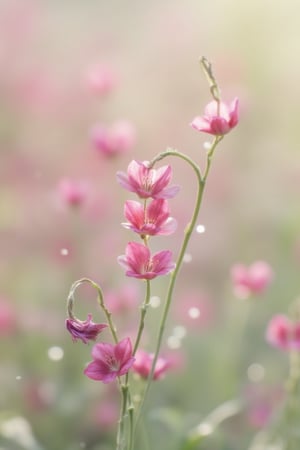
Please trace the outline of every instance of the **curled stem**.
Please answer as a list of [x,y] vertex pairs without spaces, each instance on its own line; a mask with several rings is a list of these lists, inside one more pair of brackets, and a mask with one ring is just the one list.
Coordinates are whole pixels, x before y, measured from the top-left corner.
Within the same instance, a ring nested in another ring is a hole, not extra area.
[[76,318],[73,313],[73,309],[75,298],[75,292],[78,287],[84,283],[89,284],[96,289],[98,295],[97,298],[98,303],[101,308],[102,309],[108,323],[109,328],[112,336],[115,343],[118,343],[119,340],[117,336],[116,328],[112,320],[111,313],[107,308],[104,302],[104,298],[102,290],[100,286],[96,283],[90,279],[86,278],[82,278],[73,283],[70,290],[67,301],[67,308],[68,316],[72,319]]

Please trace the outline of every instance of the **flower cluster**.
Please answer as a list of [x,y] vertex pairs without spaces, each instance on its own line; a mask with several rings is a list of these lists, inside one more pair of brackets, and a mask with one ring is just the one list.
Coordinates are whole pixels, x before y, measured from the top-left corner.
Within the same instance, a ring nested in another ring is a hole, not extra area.
[[[172,253],[167,250],[160,251],[152,255],[148,246],[148,240],[150,236],[163,235],[168,235],[175,231],[177,224],[175,219],[171,217],[167,200],[178,194],[179,186],[169,186],[172,174],[171,166],[163,166],[156,170],[150,167],[149,162],[139,162],[134,160],[128,166],[127,173],[121,172],[117,172],[117,179],[121,186],[127,190],[136,193],[140,199],[144,199],[143,203],[128,200],[125,204],[124,213],[127,222],[122,224],[124,227],[131,230],[139,235],[144,243],[130,242],[126,246],[125,255],[119,256],[118,261],[126,270],[126,276],[149,280],[161,275],[167,274],[175,268],[175,264],[172,261]],[[146,204],[148,199],[152,199],[150,203]]]

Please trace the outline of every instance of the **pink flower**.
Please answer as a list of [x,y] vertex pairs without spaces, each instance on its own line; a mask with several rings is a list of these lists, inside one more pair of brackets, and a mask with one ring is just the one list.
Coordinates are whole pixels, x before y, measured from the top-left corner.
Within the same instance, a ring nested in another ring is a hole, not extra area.
[[[141,376],[142,378],[147,379],[149,376],[151,371],[154,355],[146,352],[142,350],[138,350],[135,356],[135,361],[133,365],[133,370]],[[157,359],[153,376],[153,380],[157,380],[161,378],[165,375],[165,372],[169,369],[171,365],[171,361],[167,359],[162,357],[158,357]]]
[[65,325],[67,329],[70,333],[74,342],[81,338],[83,343],[87,343],[91,340],[95,340],[100,332],[107,327],[107,324],[97,324],[92,321],[92,315],[88,313],[88,317],[86,321],[81,321],[75,318],[74,319],[70,318],[66,319]]
[[127,200],[125,204],[124,214],[129,223],[122,223],[124,227],[142,235],[168,235],[174,232],[177,226],[177,221],[173,218],[169,217],[169,209],[167,200],[161,199],[154,199],[146,208],[139,202]]
[[121,186],[131,192],[135,192],[139,197],[144,199],[152,197],[157,199],[161,198],[165,199],[174,197],[177,193],[179,189],[179,186],[171,186],[167,187],[171,179],[172,174],[172,170],[170,166],[163,166],[158,169],[150,169],[148,166],[148,162],[139,162],[134,160],[128,165],[127,174],[123,172],[117,172],[117,179]]
[[85,375],[94,380],[102,381],[104,383],[108,383],[112,381],[117,377],[121,376],[127,373],[136,359],[132,356],[132,346],[129,338],[125,338],[117,344],[113,345],[108,343],[99,343],[94,346],[92,350],[92,356],[94,360],[90,363],[88,365],[84,371]]
[[218,112],[218,104],[215,100],[209,103],[206,107],[204,116],[198,116],[192,121],[191,126],[198,131],[205,132],[214,135],[221,136],[229,132],[233,128],[237,125],[239,119],[239,115],[238,110],[239,103],[237,98],[235,98],[230,105],[220,102]]
[[86,182],[81,181],[77,181],[65,178],[60,181],[58,186],[59,194],[63,201],[68,205],[76,207],[81,205],[85,200],[87,196],[88,187]]
[[129,242],[126,248],[125,255],[119,256],[118,261],[121,265],[127,269],[126,274],[127,276],[142,279],[152,279],[160,275],[167,274],[175,268],[175,263],[171,262],[172,252],[167,250],[159,252],[151,256],[149,248],[142,244],[134,242]]
[[237,264],[232,267],[231,272],[231,277],[234,285],[234,289],[237,296],[243,298],[247,297],[252,294],[260,294],[268,287],[271,282],[273,278],[273,272],[269,264],[263,261],[258,261],[247,267],[242,264]]
[[17,317],[16,313],[11,305],[8,300],[4,299],[5,298],[0,298],[0,336],[13,334],[16,331],[17,327]]
[[275,347],[285,350],[291,350],[293,349],[300,350],[300,322],[292,322],[287,316],[283,315],[275,315],[271,320],[268,325],[266,333],[266,338],[269,343]]
[[92,93],[95,93],[101,95],[105,95],[113,91],[117,83],[117,79],[116,75],[110,67],[102,65],[92,65],[88,70],[86,76],[86,82]]
[[92,129],[91,134],[91,139],[95,149],[105,156],[111,157],[116,155],[121,154],[131,149],[135,143],[136,138],[136,134],[134,126],[130,122],[126,121],[120,121],[115,123],[112,127],[108,128],[101,125],[96,126]]

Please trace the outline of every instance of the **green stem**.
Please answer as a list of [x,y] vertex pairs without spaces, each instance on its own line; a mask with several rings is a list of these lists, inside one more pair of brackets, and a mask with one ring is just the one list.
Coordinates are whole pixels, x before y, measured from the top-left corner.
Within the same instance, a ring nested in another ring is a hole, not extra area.
[[[143,331],[144,327],[146,313],[149,306],[150,298],[150,281],[146,279],[146,293],[144,302],[141,308],[141,313],[139,326],[133,350],[133,356],[134,356],[138,348]],[[129,430],[129,439],[128,450],[132,450],[134,442],[133,439],[133,424],[134,408],[131,404],[128,409],[130,422],[129,425],[130,429]],[[128,385],[129,374],[127,372],[125,379],[125,385]],[[125,403],[125,411],[127,406]],[[125,400],[127,404],[127,397]]]
[[133,356],[134,356],[138,348],[142,334],[144,327],[146,313],[149,306],[150,300],[150,281],[146,279],[146,293],[144,302],[141,308],[141,310],[140,321],[137,335],[133,350]]
[[121,386],[122,400],[120,414],[118,430],[117,435],[116,446],[116,450],[122,450],[124,449],[125,441],[124,431],[125,427],[125,418],[127,410],[127,403],[128,389],[128,385],[127,383]]
[[67,311],[70,318],[74,319],[75,317],[73,313],[74,297],[75,292],[77,288],[81,285],[85,283],[89,284],[97,290],[98,296],[97,300],[99,305],[103,311],[108,323],[111,334],[115,343],[118,343],[119,340],[117,336],[115,324],[114,326],[110,312],[107,308],[104,302],[103,292],[99,285],[90,279],[86,278],[82,278],[73,283],[70,290],[67,302]]
[[168,314],[172,300],[173,293],[177,276],[181,267],[188,243],[195,226],[198,216],[201,204],[206,181],[209,171],[213,154],[216,147],[222,138],[222,136],[216,136],[207,155],[206,169],[202,178],[200,168],[186,155],[172,149],[169,149],[155,157],[150,164],[151,168],[156,162],[161,160],[168,156],[175,156],[180,158],[187,162],[193,169],[196,175],[198,184],[198,190],[193,214],[191,220],[186,227],[184,233],[184,237],[175,268],[171,275],[164,308],[159,329],[157,343],[155,351],[151,370],[140,406],[139,413],[136,422],[136,426],[142,410],[142,409],[147,397],[151,384],[156,364],[161,346]]

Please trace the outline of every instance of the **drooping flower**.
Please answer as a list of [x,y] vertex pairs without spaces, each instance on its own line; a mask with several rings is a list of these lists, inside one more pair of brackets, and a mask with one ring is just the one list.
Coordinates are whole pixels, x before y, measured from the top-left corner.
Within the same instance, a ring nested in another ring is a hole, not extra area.
[[231,272],[231,276],[234,287],[235,294],[239,297],[243,298],[252,295],[261,294],[268,287],[271,282],[273,278],[273,273],[272,269],[269,264],[263,261],[256,261],[248,267],[242,264],[236,264],[232,267]]
[[[138,373],[142,378],[146,379],[150,376],[154,355],[150,354],[140,349],[136,353],[135,357],[135,361],[133,367],[134,372]],[[157,380],[163,377],[165,373],[171,366],[171,362],[167,359],[162,357],[158,357],[155,367],[153,375],[153,380]]]
[[191,125],[195,130],[208,133],[217,136],[221,136],[228,133],[229,131],[237,125],[239,118],[239,103],[236,97],[229,105],[223,102],[219,103],[215,100],[211,102],[206,106],[204,116],[198,116],[192,121]]
[[148,204],[146,208],[140,202],[129,200],[125,202],[124,214],[128,222],[121,225],[141,235],[169,235],[175,231],[177,224],[176,219],[169,217],[169,209],[167,200],[161,199],[154,199]]
[[126,247],[125,255],[119,256],[118,261],[126,270],[126,276],[142,279],[152,279],[160,275],[167,274],[175,268],[175,263],[171,261],[172,257],[172,252],[167,250],[161,251],[151,256],[149,248],[142,244],[134,242],[129,242]]
[[88,190],[88,186],[86,182],[82,181],[73,180],[65,178],[59,182],[58,188],[59,194],[62,200],[67,204],[71,206],[76,207],[80,206],[85,200],[87,196]]
[[76,318],[68,318],[65,323],[67,329],[70,333],[74,342],[80,339],[85,344],[92,340],[95,340],[100,332],[107,327],[107,324],[100,324],[92,322],[92,315],[89,313],[86,321],[81,321]]
[[121,186],[130,192],[134,192],[141,198],[145,199],[149,198],[164,199],[171,198],[175,196],[179,190],[179,186],[168,186],[171,179],[172,173],[171,166],[163,166],[158,169],[152,169],[148,167],[148,161],[142,162],[132,160],[128,166],[127,173],[123,172],[117,172],[117,179]]
[[300,321],[292,322],[287,316],[283,315],[275,315],[271,320],[268,325],[266,333],[266,338],[269,343],[275,347],[285,350],[300,350]]
[[115,123],[109,128],[102,125],[98,125],[93,128],[91,132],[91,139],[92,143],[97,151],[103,155],[109,157],[124,153],[132,148],[135,142],[136,138],[136,133],[133,124],[128,121],[123,120]]
[[121,376],[127,373],[136,359],[132,355],[132,346],[129,338],[126,338],[114,345],[102,342],[93,346],[92,353],[93,361],[89,363],[84,372],[85,375],[94,380],[102,381],[104,383],[108,383],[112,381],[117,377]]

